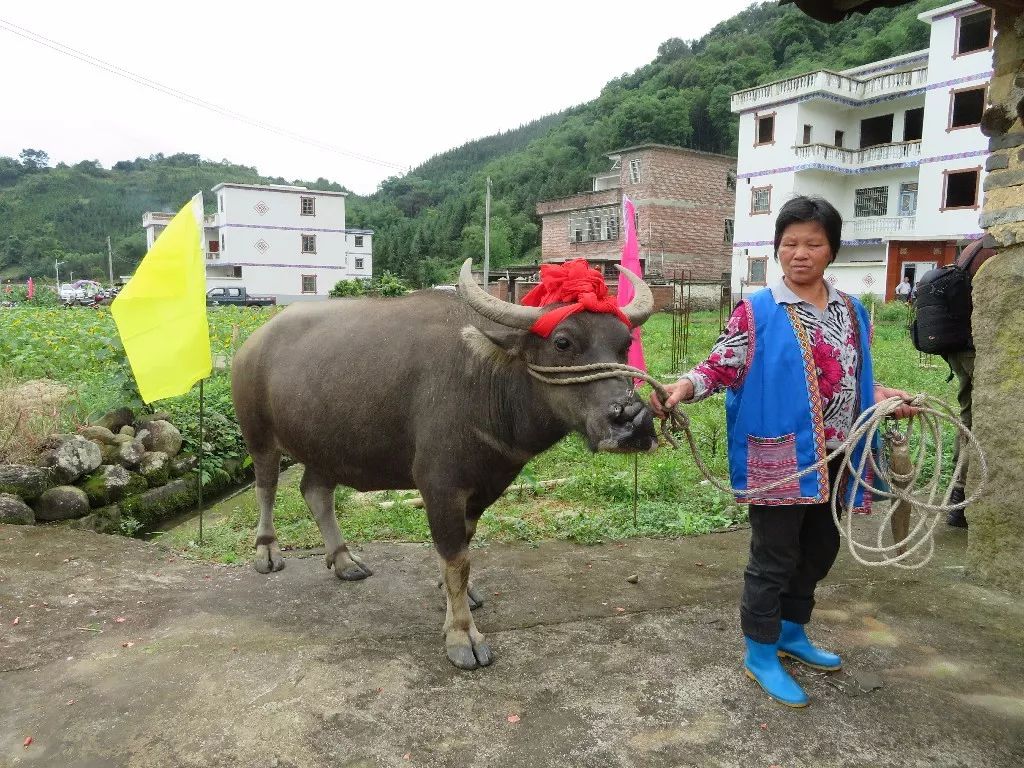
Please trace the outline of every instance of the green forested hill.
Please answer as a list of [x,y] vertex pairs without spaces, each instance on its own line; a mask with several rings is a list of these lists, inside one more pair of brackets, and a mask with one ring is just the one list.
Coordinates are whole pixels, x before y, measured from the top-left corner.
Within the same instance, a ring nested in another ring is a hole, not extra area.
[[[458,261],[482,255],[484,178],[491,176],[493,184],[491,254],[495,266],[535,258],[540,230],[534,211],[536,201],[587,190],[590,175],[607,170],[606,152],[644,142],[676,144],[714,152],[735,153],[737,119],[728,109],[731,92],[817,68],[842,69],[927,47],[929,27],[915,19],[919,12],[942,5],[943,0],[922,0],[898,9],[879,9],[832,26],[812,21],[792,6],[756,3],[696,41],[673,37],[662,44],[652,63],[610,81],[595,100],[537,120],[518,129],[475,141],[432,158],[405,176],[388,178],[373,196],[348,198],[348,225],[375,228],[374,271],[390,269],[421,285],[450,279]],[[107,170],[87,161],[72,166],[42,167],[37,155],[23,153],[20,159],[0,158],[0,275],[51,274],[57,256],[79,275],[105,273],[107,234],[114,240],[116,272],[124,273],[142,254],[141,213],[146,210],[175,208],[197,189],[207,190],[220,181],[285,183],[260,176],[256,169],[184,154],[122,162]],[[308,186],[341,189],[321,178]]]

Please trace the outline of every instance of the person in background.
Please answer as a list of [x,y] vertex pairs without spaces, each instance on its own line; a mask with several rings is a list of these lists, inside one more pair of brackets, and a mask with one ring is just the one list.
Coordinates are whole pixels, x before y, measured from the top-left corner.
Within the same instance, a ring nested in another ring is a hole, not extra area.
[[896,287],[895,292],[897,299],[905,302],[909,302],[912,289],[911,282],[909,276],[904,276],[902,282]]
[[[970,429],[972,422],[972,399],[975,350],[972,342],[966,349],[948,354],[944,356],[958,382],[958,400],[961,421]],[[984,263],[996,253],[995,249],[982,247],[983,240],[979,239],[969,244],[955,261],[958,265],[967,269],[968,277],[972,279]],[[965,456],[963,466],[955,481],[955,485],[951,493],[950,502],[954,504],[962,503],[966,499],[965,489],[968,466],[968,456]],[[968,528],[968,520],[964,509],[955,509],[948,514],[946,523],[954,527]],[[962,441],[958,439],[955,447],[954,466],[963,447]]]
[[[804,629],[813,612],[815,587],[831,569],[839,550],[839,534],[831,515],[829,500],[833,484],[839,482],[845,498],[861,509],[870,503],[859,486],[851,495],[838,457],[820,469],[761,492],[758,488],[809,468],[846,440],[856,417],[876,402],[892,396],[910,397],[907,393],[877,385],[873,379],[868,315],[859,300],[838,291],[823,278],[826,267],[834,260],[840,247],[842,220],[835,208],[822,198],[799,196],[784,204],[775,223],[774,253],[785,277],[740,302],[707,359],[670,386],[664,403],[656,393],[651,396],[652,409],[660,416],[680,402],[694,402],[726,388],[727,436],[731,483],[740,503],[749,504],[751,543],[740,608],[741,625],[746,645],[744,672],[775,700],[797,708],[808,704],[806,693],[780,663],[780,654],[820,670],[839,670],[842,658],[811,643]],[[900,419],[914,410],[904,403],[894,414]],[[857,465],[864,446],[855,448],[853,463]]]

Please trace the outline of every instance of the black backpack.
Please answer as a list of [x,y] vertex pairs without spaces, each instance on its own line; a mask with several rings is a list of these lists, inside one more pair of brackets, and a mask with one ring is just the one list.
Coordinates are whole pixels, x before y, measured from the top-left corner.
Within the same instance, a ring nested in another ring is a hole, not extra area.
[[971,315],[972,311],[971,282],[968,270],[981,248],[976,247],[963,266],[954,264],[931,270],[923,275],[917,284],[914,304],[916,315],[911,327],[912,342],[917,350],[928,354],[944,355],[974,348],[971,332]]

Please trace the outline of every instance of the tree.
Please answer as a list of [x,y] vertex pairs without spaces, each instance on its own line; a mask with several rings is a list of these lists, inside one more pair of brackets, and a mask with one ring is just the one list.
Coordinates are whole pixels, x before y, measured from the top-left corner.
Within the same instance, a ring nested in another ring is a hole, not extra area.
[[366,292],[366,287],[363,281],[358,279],[345,279],[337,282],[329,292],[329,296],[338,298],[363,296]]
[[379,296],[388,297],[401,296],[408,292],[408,287],[399,276],[389,271],[385,270],[380,275],[374,283],[374,290]]
[[49,166],[49,157],[46,151],[29,148],[22,150],[19,154],[22,164],[27,168],[35,170],[40,170]]

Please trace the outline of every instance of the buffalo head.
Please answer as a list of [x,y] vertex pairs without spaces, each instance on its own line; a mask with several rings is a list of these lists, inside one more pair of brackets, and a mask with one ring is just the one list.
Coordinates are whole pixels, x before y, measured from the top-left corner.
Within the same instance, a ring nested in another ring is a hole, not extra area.
[[[546,338],[529,331],[536,320],[557,305],[537,308],[511,304],[489,295],[477,285],[471,274],[471,261],[467,260],[461,268],[459,294],[479,314],[501,325],[504,329],[473,328],[464,333],[468,341],[499,362],[513,366],[569,367],[599,363],[625,363],[631,340],[630,331],[617,317],[605,313],[579,312],[564,318]],[[537,382],[536,388],[549,412],[568,429],[583,434],[591,450],[630,452],[651,450],[657,444],[651,414],[633,392],[631,379],[615,377],[579,384],[556,385]],[[621,310],[635,328],[646,321],[653,311],[653,296],[645,282],[628,270],[620,270],[623,276],[632,282],[635,290],[634,300]],[[552,378],[570,378],[581,374],[544,374]]]

